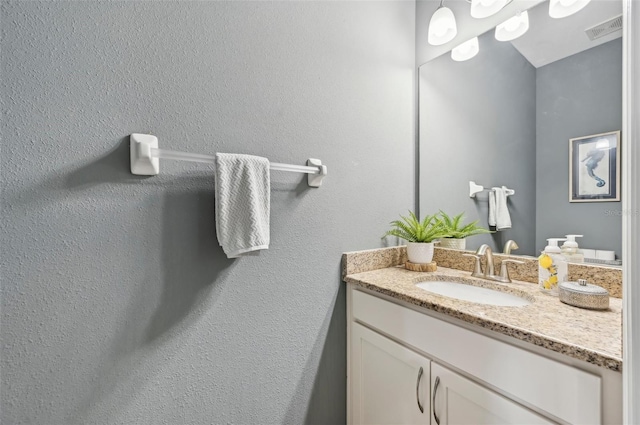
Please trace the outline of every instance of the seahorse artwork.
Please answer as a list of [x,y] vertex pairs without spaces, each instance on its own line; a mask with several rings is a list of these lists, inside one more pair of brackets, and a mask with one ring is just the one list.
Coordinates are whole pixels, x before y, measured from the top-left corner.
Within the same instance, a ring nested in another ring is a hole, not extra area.
[[597,149],[591,149],[587,154],[585,158],[580,161],[583,162],[587,161],[585,165],[589,176],[597,181],[596,186],[598,187],[602,187],[606,184],[605,180],[599,177],[594,173],[594,169],[596,169],[599,163],[605,156],[605,151],[601,149],[595,148]]

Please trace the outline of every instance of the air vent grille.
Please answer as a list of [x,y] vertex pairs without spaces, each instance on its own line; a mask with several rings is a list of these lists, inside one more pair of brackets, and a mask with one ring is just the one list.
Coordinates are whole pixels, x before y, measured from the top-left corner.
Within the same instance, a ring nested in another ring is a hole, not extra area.
[[585,30],[585,32],[591,41],[598,39],[614,32],[622,30],[622,15],[619,15],[599,24]]

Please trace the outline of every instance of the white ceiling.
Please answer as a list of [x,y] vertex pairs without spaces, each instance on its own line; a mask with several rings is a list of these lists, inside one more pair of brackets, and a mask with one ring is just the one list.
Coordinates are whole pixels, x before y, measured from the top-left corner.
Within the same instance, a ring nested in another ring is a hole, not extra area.
[[586,7],[577,13],[568,17],[560,19],[551,18],[548,13],[548,1],[529,10],[530,30],[519,38],[512,41],[512,45],[536,68],[540,67],[620,37],[623,31],[618,31],[595,40],[591,41],[584,30],[622,14],[622,0],[592,0]]
[[591,42],[584,31],[588,28],[601,23],[622,13],[622,0],[592,0],[584,9],[573,15],[560,19],[550,18],[548,14],[549,2],[544,0],[514,0],[506,6],[496,15],[483,19],[475,19],[470,16],[470,3],[466,0],[445,0],[444,5],[451,8],[456,18],[458,34],[451,42],[441,46],[432,46],[427,43],[428,24],[431,16],[440,4],[440,0],[417,0],[417,25],[416,29],[417,41],[416,49],[417,63],[421,64],[450,51],[453,48],[465,41],[493,29],[497,25],[515,14],[519,10],[529,10],[530,30],[511,44],[537,68],[612,40],[621,36],[621,30]]

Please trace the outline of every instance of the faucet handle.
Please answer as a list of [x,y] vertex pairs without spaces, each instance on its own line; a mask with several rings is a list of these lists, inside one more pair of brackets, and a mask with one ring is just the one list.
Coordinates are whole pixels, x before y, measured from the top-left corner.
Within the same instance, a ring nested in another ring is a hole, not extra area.
[[501,261],[501,270],[500,275],[501,281],[509,283],[511,281],[508,270],[507,264],[511,263],[516,264],[525,264],[525,262],[524,261],[509,259],[505,259]]
[[461,255],[464,255],[462,256],[475,258],[475,262],[474,269],[471,276],[476,277],[483,277],[483,274],[481,268],[480,260],[482,256],[477,254],[466,253]]

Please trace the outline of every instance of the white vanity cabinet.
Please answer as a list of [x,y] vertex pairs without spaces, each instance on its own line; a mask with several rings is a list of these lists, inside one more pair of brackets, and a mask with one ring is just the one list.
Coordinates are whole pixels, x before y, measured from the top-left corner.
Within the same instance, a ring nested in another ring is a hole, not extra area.
[[351,324],[351,354],[352,423],[360,425],[386,424],[391,425],[427,425],[464,425],[553,424],[547,420],[516,403],[485,388],[376,332],[356,323]]
[[534,424],[563,423],[584,425],[621,423],[621,377],[618,373],[576,361],[570,358],[535,347],[530,349],[508,342],[509,337],[494,338],[481,329],[446,316],[400,302],[390,297],[370,292],[349,284],[347,293],[348,321],[348,423],[356,425],[367,424],[425,424],[439,425],[450,424]]

